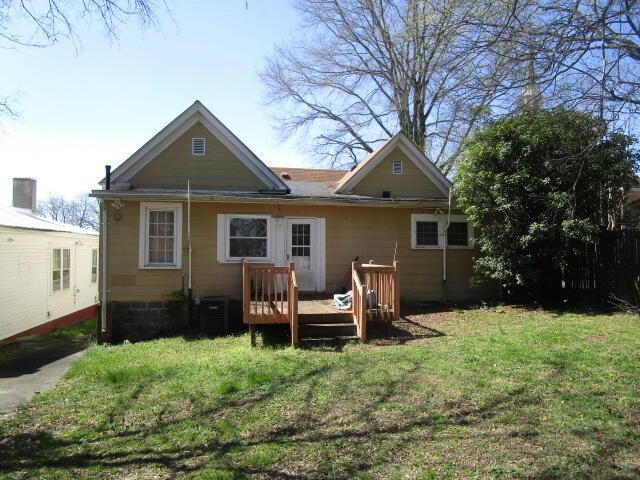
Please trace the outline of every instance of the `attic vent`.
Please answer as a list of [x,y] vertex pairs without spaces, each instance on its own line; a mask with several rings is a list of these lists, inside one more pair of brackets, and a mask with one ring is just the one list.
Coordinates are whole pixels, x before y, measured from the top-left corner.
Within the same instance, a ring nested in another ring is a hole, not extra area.
[[393,174],[402,174],[403,172],[403,167],[402,160],[394,160],[392,164],[392,168]]
[[192,138],[192,155],[205,155],[205,138]]

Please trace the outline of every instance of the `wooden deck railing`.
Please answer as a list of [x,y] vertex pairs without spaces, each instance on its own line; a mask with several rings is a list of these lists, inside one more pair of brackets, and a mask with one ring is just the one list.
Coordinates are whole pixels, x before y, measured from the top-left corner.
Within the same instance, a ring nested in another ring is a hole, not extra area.
[[358,335],[362,341],[366,341],[367,327],[367,321],[374,320],[391,321],[400,319],[400,296],[399,267],[398,262],[394,260],[393,265],[378,265],[371,262],[358,266],[356,262],[352,262],[352,277],[353,315]]
[[364,264],[360,267],[363,274],[363,285],[367,291],[374,292],[367,296],[367,311],[370,319],[387,321],[398,320],[400,315],[399,271],[398,266],[398,262],[394,261],[392,266],[382,265],[377,265],[370,261],[369,264]]
[[366,341],[366,324],[367,320],[366,301],[366,290],[361,281],[357,268],[356,262],[352,262],[352,300],[353,316],[356,327],[356,332],[361,341]]
[[262,324],[289,323],[292,303],[293,298],[290,291],[291,283],[290,279],[293,265],[279,267],[272,264],[251,264],[243,259],[243,319],[246,324]]
[[295,272],[291,262],[290,267],[289,284],[290,300],[289,319],[290,325],[292,346],[297,347],[299,342],[298,327],[298,291],[299,289]]

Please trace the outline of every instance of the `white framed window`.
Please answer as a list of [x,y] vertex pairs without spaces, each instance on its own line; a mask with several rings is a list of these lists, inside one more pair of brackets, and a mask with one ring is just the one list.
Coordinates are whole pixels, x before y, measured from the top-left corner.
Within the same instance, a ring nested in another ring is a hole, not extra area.
[[393,174],[395,174],[399,175],[403,174],[403,164],[402,160],[393,160],[392,165],[392,170]]
[[441,248],[443,243],[442,236],[442,220],[440,215],[428,214],[411,214],[411,227],[412,249],[428,249]]
[[139,268],[158,269],[181,269],[182,253],[182,204],[178,203],[152,202],[141,202],[140,207]]
[[[473,248],[473,226],[464,215],[451,215],[446,237],[447,239],[447,248],[452,249],[456,249]],[[446,219],[445,217],[443,227],[446,227]]]
[[91,283],[96,283],[97,281],[98,269],[98,249],[92,249],[91,254]]
[[206,151],[206,142],[205,138],[201,137],[195,137],[193,138],[192,139],[192,155],[200,156],[205,155]]
[[217,219],[217,258],[219,262],[238,262],[245,258],[250,261],[264,262],[272,260],[272,220],[270,215],[260,214],[218,214]]
[[56,293],[70,289],[70,248],[52,248],[51,275],[51,292]]
[[448,249],[456,249],[473,248],[473,227],[464,215],[452,215],[450,218],[449,229],[445,232],[447,224],[447,214],[438,215],[432,214],[411,214],[411,240],[413,249],[439,249],[443,248],[446,236]]
[[266,215],[227,215],[226,220],[226,230],[227,260],[237,260],[245,258],[252,260],[268,260],[270,257],[269,253],[270,241],[270,216]]

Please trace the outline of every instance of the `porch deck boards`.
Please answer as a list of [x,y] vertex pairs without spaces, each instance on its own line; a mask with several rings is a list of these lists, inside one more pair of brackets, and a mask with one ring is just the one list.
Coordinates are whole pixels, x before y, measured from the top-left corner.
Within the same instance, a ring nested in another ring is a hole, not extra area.
[[301,297],[298,302],[298,313],[303,315],[306,314],[322,314],[345,313],[345,310],[338,310],[333,303],[333,299],[329,297],[315,298],[307,298]]
[[[263,304],[260,302],[250,301],[250,323],[260,324],[283,323],[289,323],[287,306],[289,302],[279,303],[272,302]],[[333,299],[327,296],[302,298],[298,300],[298,316],[313,315],[321,315],[344,314],[352,313],[352,310],[338,310],[333,303]]]

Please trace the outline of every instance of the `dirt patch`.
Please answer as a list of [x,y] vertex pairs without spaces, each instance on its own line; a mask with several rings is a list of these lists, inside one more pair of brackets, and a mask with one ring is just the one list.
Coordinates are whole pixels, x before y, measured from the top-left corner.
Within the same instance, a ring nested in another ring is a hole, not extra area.
[[411,343],[428,339],[443,336],[447,334],[440,328],[440,324],[448,320],[451,320],[455,314],[450,311],[418,311],[408,312],[397,321],[387,323],[380,322],[370,323],[369,338],[370,343],[376,345],[395,345]]

